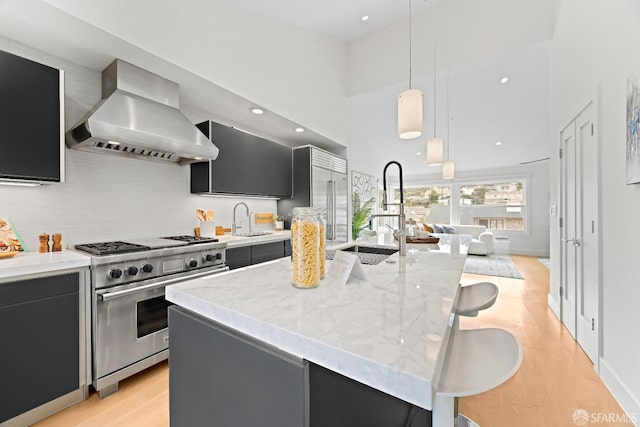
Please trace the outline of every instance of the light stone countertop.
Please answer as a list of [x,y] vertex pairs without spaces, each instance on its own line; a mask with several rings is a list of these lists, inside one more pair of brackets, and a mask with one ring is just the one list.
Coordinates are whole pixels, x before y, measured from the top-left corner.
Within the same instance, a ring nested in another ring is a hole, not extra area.
[[0,279],[6,279],[33,274],[45,273],[68,269],[76,268],[89,267],[91,261],[89,257],[70,250],[65,250],[58,252],[41,253],[35,252],[28,252],[20,253],[11,258],[4,259],[0,259]]
[[228,248],[246,246],[264,243],[267,243],[287,240],[291,238],[291,234],[289,230],[282,231],[278,231],[267,235],[247,237],[243,236],[233,236],[229,234],[215,236],[221,242],[226,242]]
[[[466,255],[441,253],[411,248],[406,259],[395,254],[390,257],[395,263],[383,262],[375,266],[364,266],[368,280],[351,280],[344,286],[325,278],[315,289],[295,289],[290,283],[290,257],[166,287],[166,298],[177,305],[277,347],[291,354],[310,361],[428,410],[433,409],[433,397],[449,336],[451,315]],[[332,265],[328,260],[327,269]]]

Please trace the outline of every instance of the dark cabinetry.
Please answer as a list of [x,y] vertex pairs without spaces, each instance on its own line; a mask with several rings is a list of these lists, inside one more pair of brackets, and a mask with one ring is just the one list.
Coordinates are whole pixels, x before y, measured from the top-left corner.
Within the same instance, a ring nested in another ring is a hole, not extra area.
[[196,125],[219,149],[218,158],[214,161],[191,164],[191,193],[216,193],[239,194],[282,197],[291,197],[292,191],[292,157],[290,148],[215,122],[208,121]]
[[62,131],[64,111],[64,85],[63,72],[58,70],[0,50],[0,139],[2,146],[0,157],[0,179],[13,179],[60,182],[64,180],[64,143]]
[[218,427],[236,426],[309,427],[405,427],[432,426],[431,413],[406,402],[288,353],[180,307],[172,306],[169,310],[169,324],[171,361],[170,378],[170,425],[195,426],[214,425]]
[[226,253],[226,263],[230,269],[234,269],[280,258],[291,255],[291,247],[290,240],[281,241],[238,247],[227,248]]
[[0,353],[0,417],[0,424],[34,408],[79,389],[80,379],[79,272],[61,275],[0,283],[0,340],[3,349]]
[[197,426],[214,425],[218,427],[252,426],[299,427],[306,425],[306,370],[304,362],[267,345],[262,344],[178,307],[172,305],[169,309],[169,325],[171,361],[170,378],[170,424],[177,426]]

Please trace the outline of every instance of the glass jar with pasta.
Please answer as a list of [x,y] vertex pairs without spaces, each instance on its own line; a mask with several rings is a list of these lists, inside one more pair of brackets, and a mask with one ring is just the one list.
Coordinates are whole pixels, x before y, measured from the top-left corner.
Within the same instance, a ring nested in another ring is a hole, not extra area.
[[320,279],[320,232],[319,209],[308,207],[298,207],[293,209],[291,226],[292,262],[292,285],[299,288],[312,288],[318,286]]

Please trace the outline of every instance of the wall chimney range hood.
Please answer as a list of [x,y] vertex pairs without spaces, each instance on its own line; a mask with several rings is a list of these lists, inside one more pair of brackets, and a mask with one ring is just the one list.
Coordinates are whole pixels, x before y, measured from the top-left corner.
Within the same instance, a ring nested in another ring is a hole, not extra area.
[[216,159],[219,151],[207,138],[179,109],[179,92],[177,84],[121,60],[117,59],[102,72],[102,93],[103,99],[70,130],[66,134],[66,143],[69,148],[138,158],[157,161],[185,164]]

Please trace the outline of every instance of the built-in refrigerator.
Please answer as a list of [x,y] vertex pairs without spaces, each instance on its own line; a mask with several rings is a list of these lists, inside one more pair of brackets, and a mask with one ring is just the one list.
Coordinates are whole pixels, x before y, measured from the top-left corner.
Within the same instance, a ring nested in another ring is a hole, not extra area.
[[285,217],[285,227],[290,228],[292,208],[309,206],[322,209],[326,222],[326,240],[328,246],[348,241],[349,232],[348,225],[348,208],[349,204],[347,170],[347,160],[336,155],[312,146],[293,148],[293,197],[289,199],[282,199],[277,202],[278,215]]

